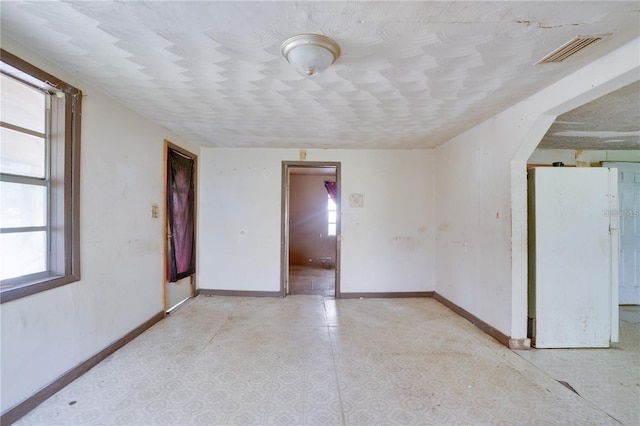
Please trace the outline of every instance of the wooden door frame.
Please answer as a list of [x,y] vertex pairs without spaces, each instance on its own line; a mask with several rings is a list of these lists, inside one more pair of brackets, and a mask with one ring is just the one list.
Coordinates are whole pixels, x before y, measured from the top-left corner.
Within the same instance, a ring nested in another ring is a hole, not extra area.
[[316,168],[331,167],[335,167],[337,216],[336,231],[336,239],[335,286],[335,299],[341,298],[340,284],[341,266],[341,202],[341,162],[335,162],[288,161],[282,161],[281,205],[281,268],[280,291],[282,297],[287,297],[287,285],[289,274],[289,199],[290,167]]
[[[168,229],[169,221],[169,213],[167,193],[167,186],[169,177],[167,172],[168,166],[168,156],[169,150],[173,150],[190,158],[194,163],[193,177],[194,191],[194,250],[196,253],[196,271],[197,269],[197,214],[198,182],[197,178],[198,174],[198,156],[195,154],[165,139],[164,144],[163,159],[164,169],[163,173],[164,177],[163,194],[164,210],[163,231],[164,239],[162,253],[162,302],[163,312],[167,313],[169,308],[167,305],[166,285],[168,284],[167,278],[167,264],[169,233]],[[190,280],[190,293],[189,298],[196,296],[196,277],[195,273],[189,276]]]

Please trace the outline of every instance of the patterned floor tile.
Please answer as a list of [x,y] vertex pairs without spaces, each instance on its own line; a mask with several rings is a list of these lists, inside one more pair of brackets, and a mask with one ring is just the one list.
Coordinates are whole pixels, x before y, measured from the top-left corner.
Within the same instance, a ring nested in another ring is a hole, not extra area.
[[[255,425],[505,424],[639,424],[639,397],[638,322],[621,321],[621,343],[608,350],[535,350],[516,353],[508,350],[432,299],[392,299],[337,300],[315,296],[291,296],[284,299],[205,297],[195,298],[19,420],[17,425]],[[565,387],[558,380],[568,381],[580,396]],[[625,318],[635,319],[634,313],[627,313]]]

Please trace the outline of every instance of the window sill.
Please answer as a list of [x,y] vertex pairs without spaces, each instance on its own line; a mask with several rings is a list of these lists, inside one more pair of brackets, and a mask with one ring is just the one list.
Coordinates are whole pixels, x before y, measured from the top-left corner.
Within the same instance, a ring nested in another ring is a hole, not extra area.
[[[35,294],[65,285],[77,281],[79,281],[80,277],[75,275],[57,275],[55,276],[50,276],[40,277],[8,285],[0,291],[0,304],[12,301]],[[14,280],[8,280],[5,282],[10,282]],[[1,286],[5,287],[4,282]]]

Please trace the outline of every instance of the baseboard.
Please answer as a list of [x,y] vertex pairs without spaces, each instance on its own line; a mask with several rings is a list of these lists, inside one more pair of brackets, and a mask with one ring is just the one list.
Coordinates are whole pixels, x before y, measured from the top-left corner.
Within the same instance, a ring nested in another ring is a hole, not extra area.
[[228,290],[202,289],[199,289],[199,295],[204,296],[226,296],[249,297],[281,297],[282,293],[279,291],[250,291]]
[[158,322],[164,318],[164,312],[159,312],[147,321],[130,332],[98,353],[64,374],[53,382],[34,394],[21,403],[3,413],[0,417],[0,424],[8,426],[17,421],[47,399],[85,373],[116,351],[128,343]]
[[[430,291],[425,292],[397,292],[345,293],[340,293],[337,298],[342,299],[377,298],[403,298],[426,297],[433,297],[434,292]],[[204,296],[225,296],[248,297],[281,297],[282,293],[279,291],[248,291],[228,290],[198,289],[198,294]]]
[[531,349],[531,339],[527,338],[513,339],[509,338],[509,343],[508,345],[510,349],[519,350],[526,350]]
[[379,292],[357,293],[341,293],[340,296],[341,299],[348,299],[371,298],[398,298],[433,297],[434,293],[433,291],[427,291],[423,292]]
[[510,337],[501,332],[464,309],[444,297],[436,292],[433,293],[433,298],[454,312],[467,320],[484,332],[492,337],[505,346],[510,347],[511,340],[515,341],[519,339],[510,339]]

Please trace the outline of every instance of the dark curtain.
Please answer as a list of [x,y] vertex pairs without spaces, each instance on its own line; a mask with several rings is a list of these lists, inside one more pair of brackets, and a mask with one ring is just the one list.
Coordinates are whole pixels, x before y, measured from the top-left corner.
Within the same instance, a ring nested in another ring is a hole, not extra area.
[[170,234],[168,270],[169,282],[174,282],[191,275],[195,273],[195,240],[194,217],[194,161],[169,148],[168,159],[168,168],[167,193],[169,220],[169,228]]
[[337,203],[336,187],[336,182],[330,181],[324,181],[324,184],[327,191],[331,199],[336,203]]

